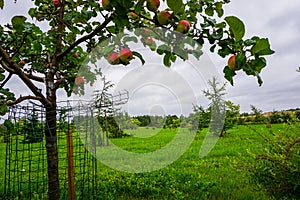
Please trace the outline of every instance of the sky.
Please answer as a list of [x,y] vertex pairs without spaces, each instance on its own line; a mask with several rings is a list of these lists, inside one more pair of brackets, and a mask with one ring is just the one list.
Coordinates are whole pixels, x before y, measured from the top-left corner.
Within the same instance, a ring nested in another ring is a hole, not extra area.
[[228,89],[228,98],[234,102],[241,105],[241,110],[249,111],[249,105],[252,104],[265,111],[279,110],[300,107],[300,74],[295,71],[300,65],[300,15],[300,1],[294,0],[278,1],[280,0],[255,0],[249,1],[233,0],[230,4],[225,7],[225,15],[235,15],[241,18],[246,25],[246,30],[249,37],[256,35],[269,38],[271,44],[271,48],[277,52],[267,58],[267,66],[261,73],[264,82],[261,87],[254,83],[256,81],[251,77],[240,76],[235,79],[235,86]]
[[[225,6],[225,16],[233,15],[239,17],[246,25],[246,36],[249,38],[256,35],[268,38],[271,44],[271,48],[277,52],[267,58],[267,67],[262,71],[261,75],[264,82],[262,86],[259,86],[255,77],[247,76],[240,71],[234,79],[234,86],[227,84],[227,94],[225,98],[241,106],[241,112],[250,112],[250,104],[264,111],[281,110],[300,107],[300,74],[295,71],[300,65],[300,1],[296,0],[288,0],[284,1],[274,0],[254,0],[250,1],[232,0],[231,3]],[[129,90],[129,100],[127,104],[123,106],[123,109],[134,115],[145,114],[186,114],[192,110],[192,104],[202,105],[206,106],[208,102],[202,91],[208,87],[207,82],[213,76],[217,76],[221,82],[227,81],[223,78],[222,69],[227,63],[227,58],[223,59],[204,48],[204,55],[200,62],[193,60],[187,63],[183,63],[179,61],[170,69],[158,69],[158,63],[161,63],[161,58],[154,55],[150,55],[146,58],[147,64],[142,68],[137,60],[133,61],[131,65],[126,68],[117,67],[112,70],[103,68],[109,80],[116,84],[113,92]],[[20,1],[16,4],[10,3],[13,1],[5,1],[5,6],[4,10],[0,10],[0,23],[2,24],[10,20],[13,15],[27,13],[26,8],[32,1]],[[17,87],[20,91],[24,91],[25,87],[16,80],[10,83],[13,87]],[[90,97],[92,89],[100,87],[101,83],[87,90],[86,96],[81,98]]]

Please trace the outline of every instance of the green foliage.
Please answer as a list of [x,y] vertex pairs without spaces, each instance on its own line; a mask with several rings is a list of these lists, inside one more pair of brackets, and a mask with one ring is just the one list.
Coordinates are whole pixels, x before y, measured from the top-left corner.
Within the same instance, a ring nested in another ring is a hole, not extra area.
[[190,130],[193,131],[200,131],[204,129],[202,128],[208,128],[210,122],[211,116],[210,109],[206,109],[202,106],[193,105],[193,109],[194,113],[191,113],[188,118],[188,121],[191,125]]
[[[13,75],[20,76],[22,80],[43,104],[49,104],[52,99],[46,94],[38,93],[33,80],[43,83],[55,85],[53,92],[62,87],[70,97],[72,90],[80,94],[83,90],[74,84],[78,69],[82,65],[84,60],[97,45],[108,39],[110,50],[126,47],[128,42],[136,42],[146,40],[136,35],[129,40],[125,33],[121,40],[116,36],[126,30],[158,27],[156,15],[146,9],[145,1],[139,0],[129,1],[119,0],[111,1],[109,8],[105,11],[100,1],[62,1],[60,6],[55,6],[47,1],[41,0],[36,0],[33,7],[28,9],[28,13],[34,22],[23,16],[15,15],[9,25],[0,25],[1,59],[5,59],[0,69],[10,73],[0,73],[0,79],[3,84]],[[171,13],[172,17],[169,24],[163,27],[168,30],[175,31],[179,21],[184,19],[190,22],[191,26],[190,30],[187,34],[187,39],[175,34],[151,34],[150,36],[161,41],[162,37],[169,39],[157,47],[153,44],[149,48],[162,56],[163,63],[169,67],[178,57],[184,60],[188,59],[189,55],[193,55],[199,59],[202,53],[197,46],[201,47],[207,39],[211,47],[211,51],[216,51],[222,58],[232,54],[241,54],[240,66],[246,74],[256,76],[260,85],[262,81],[259,75],[261,71],[266,65],[266,61],[263,56],[270,55],[275,52],[271,49],[268,39],[255,36],[249,39],[244,39],[245,31],[245,24],[235,16],[227,16],[222,20],[224,12],[223,8],[229,1],[217,1],[213,0],[205,1],[190,0],[186,2],[171,0],[162,1]],[[85,74],[79,74],[86,78],[87,83],[94,84],[96,72],[91,72],[90,67],[86,66]],[[14,99],[8,98],[1,87],[0,93],[1,99],[0,105],[14,102]],[[232,83],[236,72],[224,67],[225,78]],[[110,51],[100,51],[96,59],[107,56]],[[132,53],[144,63],[143,55],[139,52]],[[48,31],[41,28],[41,23],[49,25]],[[130,12],[134,12],[137,17],[130,17]],[[0,0],[0,8],[3,8],[4,1]],[[50,68],[57,73],[48,73]],[[74,58],[73,53],[78,53],[78,57]],[[96,62],[95,58],[90,61]],[[94,19],[102,18],[100,21]],[[163,44],[166,48],[161,48]]]
[[289,114],[290,113],[278,112],[272,112],[272,113],[268,118],[271,124],[282,123],[292,123],[296,121],[296,119],[293,119],[293,115]]
[[184,10],[184,5],[182,1],[183,0],[167,0],[167,4],[169,8],[173,11],[174,11],[175,14],[182,14],[182,13]]
[[251,153],[255,160],[252,167],[250,167],[250,172],[252,176],[252,180],[256,183],[261,187],[264,188],[277,199],[300,199],[299,189],[300,191],[300,167],[299,169],[300,150],[299,125],[295,124],[293,125],[287,125],[280,131],[273,132],[271,129],[269,133],[267,132],[255,131],[264,138],[266,142],[263,148],[263,152],[258,154]]
[[296,118],[299,120],[300,120],[300,111],[298,109],[295,113]]
[[[217,144],[205,158],[199,160],[199,149],[203,142],[207,129],[204,129],[196,135],[195,139],[188,150],[176,161],[163,169],[147,173],[127,173],[114,170],[98,162],[97,165],[96,184],[91,184],[86,177],[91,177],[92,171],[84,171],[85,175],[85,185],[78,182],[79,187],[83,187],[88,191],[84,197],[90,199],[93,197],[104,199],[146,199],[234,199],[257,199],[266,200],[273,199],[264,190],[256,188],[256,184],[250,181],[254,179],[250,176],[246,163],[253,165],[258,162],[247,153],[247,148],[255,153],[261,153],[262,150],[261,145],[269,144],[247,126],[239,126],[231,130],[231,134],[218,140]],[[130,137],[111,139],[114,144],[127,151],[134,152],[151,152],[161,148],[166,145],[173,139],[176,132],[172,129],[155,129],[140,128],[133,130],[126,130],[127,133],[134,132],[138,135],[143,135],[148,133],[155,136],[146,138],[136,137]],[[76,166],[75,171],[80,173],[82,169],[80,158],[82,158],[80,151],[74,152]],[[0,144],[0,165],[5,167],[5,158],[6,144]],[[40,199],[47,194],[40,192],[45,185],[39,184],[39,188],[32,196]],[[59,151],[65,152],[66,142],[65,137],[59,137]],[[274,132],[284,129],[284,125],[277,124],[271,127]],[[34,151],[32,154],[32,162],[39,163],[38,156],[34,156],[40,151]],[[252,125],[253,128],[268,131],[265,125]],[[0,171],[0,182],[2,183],[5,176],[3,168]],[[67,181],[65,177],[61,177],[62,185],[67,185]],[[39,146],[45,146],[41,143],[32,144],[35,150]],[[62,196],[67,198],[67,188],[64,187]],[[3,187],[0,187],[0,197],[3,193]],[[65,167],[66,162],[59,162],[63,165],[60,167]],[[183,134],[189,134],[188,128]],[[26,166],[26,173],[30,166]],[[76,180],[81,181],[76,175]],[[39,176],[45,176],[44,173]]]
[[1,141],[0,139],[0,144],[2,141],[4,143],[9,142],[9,135],[7,129],[4,125],[5,124],[0,124],[0,138],[3,136],[3,140]]
[[99,116],[98,119],[99,124],[103,132],[104,132],[108,131],[110,139],[111,138],[119,138],[123,137],[128,136],[119,126],[117,122],[115,120],[113,116],[109,116],[103,117],[104,116]]
[[98,193],[99,192],[98,196],[102,196],[102,199],[115,199],[116,195],[120,199],[184,199],[188,197],[206,198],[210,196],[209,191],[216,189],[214,183],[204,181],[200,179],[200,177],[195,174],[190,174],[183,172],[177,171],[179,172],[174,171],[175,169],[170,171],[171,173],[165,170],[163,171],[159,171],[147,174],[125,174],[118,172],[114,172],[114,175],[108,174],[103,174],[100,178]]
[[25,121],[23,128],[24,139],[23,142],[26,143],[35,143],[40,142],[43,140],[44,136],[44,128],[42,123],[40,122],[39,122],[37,113],[33,111],[34,112],[30,114],[32,115]]
[[250,105],[250,106],[252,113],[254,116],[253,122],[256,123],[265,123],[266,120],[264,116],[262,115],[263,111],[253,105]]
[[208,98],[209,102],[209,106],[211,115],[210,125],[210,129],[213,133],[213,134],[221,136],[226,132],[224,128],[226,128],[226,126],[224,126],[226,115],[225,94],[226,96],[226,83],[219,83],[215,76],[212,79],[208,81],[209,89],[205,90],[203,90],[204,95]]
[[245,33],[245,26],[243,22],[241,20],[234,16],[229,16],[225,18],[225,20],[229,26],[230,27],[230,31],[233,35],[235,40],[238,41],[239,41],[244,37]]
[[225,117],[225,121],[223,130],[226,134],[227,130],[228,130],[234,127],[234,125],[237,125],[237,121],[240,113],[240,105],[235,105],[233,102],[229,101],[225,101],[226,111]]
[[100,126],[102,130],[102,132],[107,134],[107,137],[116,138],[127,136],[116,121],[114,116],[117,111],[113,107],[113,102],[112,95],[107,91],[114,86],[110,81],[106,81],[105,77],[103,77],[103,86],[101,90],[99,91],[94,91],[94,100],[93,100],[98,110],[98,114],[97,118]]
[[[49,109],[56,107],[57,90],[64,89],[69,97],[73,92],[77,94],[84,94],[84,85],[77,86],[74,81],[77,76],[84,76],[86,83],[95,84],[96,75],[102,73],[98,70],[92,71],[91,66],[83,62],[89,56],[92,64],[96,63],[98,59],[108,56],[99,50],[90,54],[101,42],[107,42],[107,46],[113,45],[117,49],[128,46],[128,36],[124,33],[120,39],[119,34],[133,29],[158,27],[156,13],[148,11],[143,0],[111,0],[111,4],[106,11],[101,2],[89,0],[85,1],[63,0],[58,7],[46,0],[33,0],[34,6],[27,11],[31,19],[27,19],[23,16],[14,16],[10,24],[0,25],[0,80],[1,84],[0,91],[0,105],[1,111],[5,110],[4,105],[13,105],[26,100],[36,100]],[[173,12],[171,22],[163,28],[169,29],[172,34],[162,30],[155,39],[165,43],[169,50],[152,47],[151,50],[156,52],[163,57],[163,63],[169,67],[178,58],[186,60],[192,55],[198,58],[202,55],[201,48],[206,39],[211,46],[210,50],[215,51],[222,57],[237,53],[243,54],[247,58],[246,62],[241,59],[241,67],[246,74],[256,76],[260,85],[262,81],[259,73],[266,65],[265,55],[272,54],[268,40],[257,37],[246,40],[242,39],[241,22],[236,26],[231,22],[233,18],[227,18],[227,22],[221,19],[224,12],[222,6],[230,2],[226,0],[222,1],[210,0],[200,1],[196,0],[180,1],[177,6],[174,1],[168,0],[167,4]],[[26,85],[33,95],[22,96],[17,99],[13,96],[14,91],[8,90],[6,84],[12,76],[16,76]],[[58,178],[58,164],[55,157],[57,155],[55,142],[47,140],[52,149],[47,152],[49,156],[49,180]],[[183,39],[182,35],[175,34],[177,24],[182,19],[188,20],[192,26],[186,35],[188,39]],[[49,199],[57,199],[59,189],[55,181],[48,183],[55,192],[49,191]],[[233,77],[236,73],[228,70],[225,66],[225,76],[233,85]],[[39,127],[39,122],[33,119],[29,122],[27,131],[29,135],[30,127]],[[129,18],[129,12],[137,12],[138,18]],[[52,112],[47,112],[46,118],[56,120]],[[56,133],[56,126],[47,132],[55,137]],[[142,55],[137,52],[133,54],[143,62]],[[136,42],[141,36],[136,35],[137,40],[130,38],[129,41]],[[3,8],[4,1],[0,0],[0,8]],[[79,66],[83,70],[78,74]],[[40,28],[47,24],[48,28]],[[161,40],[168,37],[167,41]],[[73,56],[75,52],[79,56]],[[130,63],[121,63],[125,65]],[[218,17],[214,17],[216,13]]]
[[142,115],[144,116],[139,116],[133,117],[134,120],[136,124],[142,127],[150,126],[151,121],[151,117],[148,115]]
[[165,117],[165,122],[163,126],[163,128],[167,129],[165,128],[174,129],[180,127],[180,118],[179,118],[175,115],[169,115]]
[[11,120],[6,119],[4,122],[4,126],[5,126],[9,134],[16,135],[17,134],[13,124],[11,121]]

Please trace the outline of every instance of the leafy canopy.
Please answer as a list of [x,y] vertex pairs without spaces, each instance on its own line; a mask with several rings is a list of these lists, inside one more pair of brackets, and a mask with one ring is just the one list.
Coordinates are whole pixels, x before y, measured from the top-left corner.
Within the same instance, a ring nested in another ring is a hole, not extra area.
[[[261,86],[262,80],[259,74],[266,65],[266,60],[264,56],[274,53],[267,38],[261,38],[257,36],[250,38],[245,38],[245,24],[235,16],[227,16],[222,20],[224,14],[223,5],[230,2],[226,0],[205,0],[201,1],[195,0],[184,2],[180,0],[161,0],[157,10],[148,10],[148,4],[155,2],[150,0],[107,0],[102,2],[93,0],[60,0],[58,5],[48,0],[34,0],[33,5],[28,11],[29,18],[17,15],[12,18],[10,24],[0,25],[0,109],[4,114],[7,105],[11,105],[30,99],[41,101],[45,105],[50,105],[56,102],[56,91],[62,87],[70,96],[73,90],[81,92],[82,86],[73,84],[77,76],[84,76],[86,82],[95,83],[95,72],[91,72],[88,67],[82,74],[78,74],[78,69],[92,51],[97,51],[93,62],[102,57],[106,58],[113,52],[118,52],[123,48],[128,47],[128,43],[140,40],[145,46],[163,57],[164,66],[170,67],[177,57],[186,61],[192,55],[199,59],[201,55],[201,46],[210,44],[210,50],[224,58],[236,54],[236,63],[239,67],[238,69],[249,75],[256,76]],[[11,88],[7,88],[6,84],[12,77],[17,75],[34,94],[16,99]],[[174,47],[170,39],[161,44],[156,46],[156,41],[163,41],[163,38],[170,38],[170,34],[166,35],[148,32],[152,27],[160,27],[174,32],[173,39],[181,42]],[[190,27],[185,35],[190,39],[180,40],[177,27],[180,20],[187,20]],[[162,9],[162,3],[171,14],[167,25],[159,25],[157,15]],[[223,70],[225,78],[232,84],[237,71],[225,66]],[[144,63],[143,54],[134,50],[131,55]],[[135,30],[143,28],[145,32],[137,31],[135,36],[126,36],[126,30]],[[120,60],[113,60],[115,64],[121,64],[125,66],[131,62]],[[98,44],[107,42],[106,48],[98,49]],[[44,84],[46,90],[40,89],[36,82]],[[4,8],[4,0],[0,0],[0,8]],[[192,50],[187,50],[186,45],[192,46]],[[116,36],[121,33],[125,33],[122,38]],[[15,6],[19,6],[21,2],[17,2]]]

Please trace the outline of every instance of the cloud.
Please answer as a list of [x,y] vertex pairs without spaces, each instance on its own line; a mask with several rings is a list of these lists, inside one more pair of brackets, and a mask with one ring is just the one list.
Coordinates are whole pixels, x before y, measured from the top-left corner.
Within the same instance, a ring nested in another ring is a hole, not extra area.
[[[235,86],[228,86],[228,93],[227,98],[237,104],[241,104],[241,111],[249,111],[252,104],[265,111],[286,109],[299,107],[300,74],[295,71],[300,65],[299,57],[300,53],[300,23],[299,19],[300,15],[300,1],[295,0],[279,1],[260,0],[246,1],[233,0],[232,2],[224,7],[226,15],[234,15],[240,17],[246,24],[247,38],[256,35],[269,38],[272,47],[276,52],[274,55],[267,57],[268,64],[261,74],[264,81],[263,85],[259,88],[256,78],[252,76],[248,77],[241,72],[234,78]],[[139,59],[135,59],[130,66],[115,66],[111,69],[103,67],[103,71],[107,74],[107,79],[116,84],[115,92],[125,89],[130,90],[132,96],[129,102],[130,110],[134,113],[149,113],[154,109],[160,107],[164,112],[177,113],[191,111],[193,103],[200,105],[207,105],[207,99],[203,95],[202,90],[208,88],[207,81],[214,76],[219,77],[221,82],[225,82],[222,71],[228,60],[213,54],[209,53],[208,48],[204,48],[207,55],[202,56],[200,62],[193,60],[189,60],[186,62],[177,61],[171,68],[163,68],[159,69],[154,66],[158,64],[162,65],[162,57],[153,52],[145,50],[142,46],[138,46],[133,47],[141,51],[146,61],[146,65],[142,66]],[[22,15],[27,14],[27,8],[33,3],[30,1],[18,1],[16,5],[11,1],[5,1],[5,6],[4,10],[0,10],[0,24],[6,24],[15,14]],[[10,83],[12,88],[21,88],[21,91],[25,91],[25,85],[14,79]],[[63,92],[59,92],[60,99],[64,99]],[[100,87],[102,83],[97,83],[96,87]]]
[[31,1],[17,1],[15,4],[14,1],[5,1],[4,3],[4,7],[0,12],[1,17],[0,18],[0,24],[6,24],[11,21],[12,17],[16,15],[19,15],[28,16],[28,8],[33,5],[33,2]]

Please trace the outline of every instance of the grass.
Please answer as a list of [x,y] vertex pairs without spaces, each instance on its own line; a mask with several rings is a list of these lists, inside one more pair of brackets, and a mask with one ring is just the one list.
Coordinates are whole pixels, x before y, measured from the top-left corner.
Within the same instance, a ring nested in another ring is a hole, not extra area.
[[[219,139],[214,147],[208,155],[200,160],[199,155],[199,151],[207,130],[204,130],[197,134],[189,148],[180,158],[165,168],[155,171],[147,173],[128,173],[114,170],[99,162],[97,164],[97,184],[91,186],[95,189],[94,199],[271,199],[266,192],[258,189],[252,182],[247,169],[253,161],[250,158],[249,151],[256,153],[260,152],[266,143],[257,132],[261,133],[265,133],[271,131],[279,131],[287,128],[280,124],[278,125],[272,125],[272,128],[267,128],[266,125],[251,125],[251,129],[246,126],[238,126],[230,130],[228,135]],[[125,150],[133,152],[142,153],[152,152],[161,148],[169,143],[175,137],[176,131],[169,129],[154,129],[138,128],[140,129],[127,131],[127,132],[134,136],[117,139],[110,139],[114,144]],[[0,143],[0,182],[4,174],[3,170],[5,155],[5,145]],[[187,129],[184,134],[190,134]],[[257,130],[256,133],[253,129]]]

